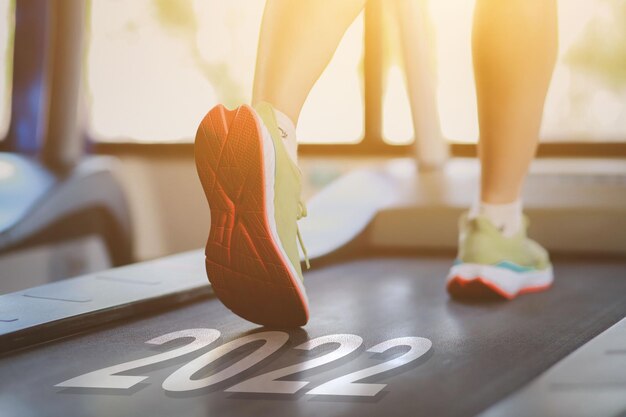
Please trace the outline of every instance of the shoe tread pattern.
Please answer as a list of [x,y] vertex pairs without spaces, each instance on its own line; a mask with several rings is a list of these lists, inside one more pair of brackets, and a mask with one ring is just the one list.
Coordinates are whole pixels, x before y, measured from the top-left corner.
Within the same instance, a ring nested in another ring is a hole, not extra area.
[[195,155],[197,170],[211,210],[211,226],[205,252],[207,274],[216,295],[230,310],[249,321],[268,326],[288,327],[304,325],[309,318],[306,303],[300,296],[285,260],[272,236],[268,222],[265,206],[265,179],[261,130],[252,109],[246,105],[231,111],[220,105],[212,109],[201,122],[196,136]]

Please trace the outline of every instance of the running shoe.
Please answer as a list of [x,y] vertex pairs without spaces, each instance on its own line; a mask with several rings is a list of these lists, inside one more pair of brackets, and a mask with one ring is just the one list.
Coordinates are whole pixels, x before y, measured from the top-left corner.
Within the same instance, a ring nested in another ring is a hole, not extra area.
[[215,294],[233,312],[245,319],[258,324],[275,327],[288,327],[301,326],[307,323],[309,314],[296,239],[302,243],[296,221],[307,214],[300,197],[301,189],[301,172],[289,156],[277,125],[273,108],[267,103],[261,103],[254,108],[244,105],[234,110],[229,110],[218,104],[204,117],[197,131],[195,142],[195,158],[197,170],[208,201],[211,215],[211,225],[205,252],[207,274]]
[[528,221],[525,217],[523,226],[517,234],[511,237],[505,237],[486,217],[480,216],[470,219],[466,214],[461,217],[459,224],[460,231],[458,256],[448,275],[447,282],[447,290],[454,298],[497,298],[512,299],[520,294],[545,290],[549,288],[553,281],[553,272],[547,251],[536,242],[526,236]]

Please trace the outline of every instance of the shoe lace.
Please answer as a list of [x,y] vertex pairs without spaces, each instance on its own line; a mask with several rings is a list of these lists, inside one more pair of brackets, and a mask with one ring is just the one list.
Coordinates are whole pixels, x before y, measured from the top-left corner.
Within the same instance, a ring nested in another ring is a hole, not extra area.
[[[297,225],[297,235],[298,241],[304,255],[306,267],[310,270],[310,264],[307,251],[303,241],[299,227]],[[298,204],[298,209],[297,220],[307,216],[307,210],[305,204],[300,200]]]

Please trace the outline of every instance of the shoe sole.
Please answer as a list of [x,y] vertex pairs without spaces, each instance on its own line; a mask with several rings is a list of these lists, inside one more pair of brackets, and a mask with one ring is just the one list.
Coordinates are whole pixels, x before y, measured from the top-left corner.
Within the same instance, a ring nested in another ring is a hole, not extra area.
[[195,142],[195,157],[197,170],[208,201],[211,215],[211,225],[205,252],[207,275],[215,293],[225,306],[242,318],[261,325],[276,327],[291,327],[304,325],[308,320],[308,303],[304,288],[279,239],[274,216],[274,189],[275,153],[273,141],[251,107],[245,105],[231,111],[219,104],[207,114],[199,126]]
[[447,291],[455,298],[481,299],[500,298],[510,300],[521,294],[543,291],[551,287],[553,280],[553,274],[551,266],[543,270],[519,272],[506,268],[490,265],[463,263],[452,267],[447,280]]

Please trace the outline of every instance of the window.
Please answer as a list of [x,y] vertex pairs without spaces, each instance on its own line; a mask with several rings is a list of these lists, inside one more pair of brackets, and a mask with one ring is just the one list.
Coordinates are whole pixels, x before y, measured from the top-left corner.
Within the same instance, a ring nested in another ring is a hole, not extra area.
[[[558,0],[560,52],[545,107],[543,127],[541,135],[544,142],[570,141],[626,141],[626,40],[626,0]],[[471,29],[474,1],[456,0],[429,1],[430,14],[435,32],[435,46],[438,108],[444,136],[454,142],[477,142],[478,129],[471,57]],[[406,90],[400,68],[393,61],[387,72],[387,91],[384,103],[383,133],[389,143],[406,143],[413,134]],[[389,125],[393,126],[393,130],[385,129]]]
[[[89,126],[91,137],[108,142],[183,142],[192,140],[198,122],[209,108],[221,101],[230,107],[250,101],[259,28],[265,2],[206,0],[101,0],[92,3],[87,82],[91,108]],[[601,142],[626,140],[626,41],[625,0],[559,0],[560,53],[545,108],[542,138],[544,142],[572,141]],[[434,40],[433,53],[436,69],[438,111],[444,136],[452,142],[473,143],[477,140],[478,130],[470,45],[474,1],[456,0],[429,1],[429,12]],[[349,29],[331,63],[314,88],[304,107],[298,129],[300,141],[307,143],[359,143],[364,133],[363,54],[364,19],[361,15]],[[396,29],[384,32],[383,92],[380,98],[383,111],[381,131],[384,140],[391,144],[411,144],[414,135],[398,36]],[[390,19],[386,7],[383,19]],[[393,29],[394,24],[386,21],[386,26]]]
[[[111,142],[171,142],[192,140],[198,123],[211,106],[221,102],[231,107],[250,102],[259,28],[265,2],[240,0],[135,0],[131,2],[120,0],[99,0],[91,3],[90,38],[87,62],[87,85],[90,103],[89,130],[95,140]],[[335,57],[305,103],[299,126],[299,139],[304,142],[358,142],[363,134],[363,96],[362,91],[363,19],[359,18],[348,31]],[[326,125],[319,123],[320,114],[329,121]],[[340,89],[341,95],[334,94]]]
[[0,0],[0,94],[0,140],[6,136],[10,117],[10,92],[12,72],[12,50],[14,31],[14,2],[11,0]]

